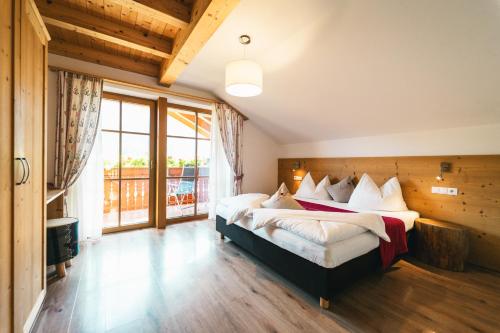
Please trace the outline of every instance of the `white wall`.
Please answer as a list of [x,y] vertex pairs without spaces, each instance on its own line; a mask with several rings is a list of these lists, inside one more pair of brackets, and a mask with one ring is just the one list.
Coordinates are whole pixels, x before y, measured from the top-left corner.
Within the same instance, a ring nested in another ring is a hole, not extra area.
[[277,179],[278,165],[277,161],[279,150],[278,144],[266,134],[261,131],[251,120],[245,121],[243,132],[243,171],[244,175],[243,182],[243,193],[252,193],[256,192],[269,194],[275,192],[277,188]]
[[405,133],[377,136],[373,136],[323,141],[295,144],[281,145],[279,151],[279,157],[283,158],[304,157],[367,157],[390,156],[413,156],[458,155],[500,154],[500,124],[491,124],[493,125],[436,130]]
[[[162,89],[165,89],[165,86],[158,85],[158,80],[157,78],[117,69],[110,67],[87,62],[53,54],[49,54],[49,66],[54,66],[76,71],[86,73],[111,79],[119,80],[137,84],[145,85]],[[168,90],[195,95],[201,97],[213,98],[215,96],[209,92],[203,90],[190,88],[189,86],[174,84]]]

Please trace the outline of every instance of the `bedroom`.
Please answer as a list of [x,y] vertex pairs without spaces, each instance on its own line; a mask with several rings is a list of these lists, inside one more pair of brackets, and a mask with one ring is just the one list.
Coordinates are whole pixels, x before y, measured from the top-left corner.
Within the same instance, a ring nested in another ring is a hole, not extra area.
[[0,332],[126,332],[395,331],[497,331],[500,321],[500,93],[500,4],[496,0],[464,1],[357,1],[169,0],[108,0],[86,1],[7,0],[2,2],[0,160]]

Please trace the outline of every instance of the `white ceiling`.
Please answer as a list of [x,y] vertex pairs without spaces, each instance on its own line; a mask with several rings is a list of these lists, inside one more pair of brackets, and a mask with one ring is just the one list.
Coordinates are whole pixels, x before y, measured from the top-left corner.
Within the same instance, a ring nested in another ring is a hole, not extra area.
[[[292,143],[433,129],[500,123],[500,0],[407,0],[350,1],[346,0],[241,0],[240,4],[226,20],[181,76],[177,82],[211,91],[243,112],[263,130],[280,143]],[[226,63],[242,57],[243,53],[237,37],[244,33],[251,35],[252,43],[247,49],[247,57],[260,63],[264,69],[264,93],[258,97],[240,98],[229,96],[224,91],[224,68]]]

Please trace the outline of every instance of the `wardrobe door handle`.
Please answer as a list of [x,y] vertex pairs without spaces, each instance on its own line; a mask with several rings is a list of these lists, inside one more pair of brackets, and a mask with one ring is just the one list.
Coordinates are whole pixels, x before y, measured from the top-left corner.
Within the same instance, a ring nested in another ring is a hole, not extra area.
[[17,185],[21,185],[24,184],[24,179],[26,175],[26,170],[25,165],[23,161],[23,158],[18,157],[14,159],[17,161],[20,161],[22,165],[23,169],[23,173],[22,178],[20,182],[16,182],[15,184]]
[[27,173],[26,178],[23,183],[23,184],[27,184],[26,183],[28,180],[30,176],[30,165],[26,158],[21,158],[25,161],[23,162],[26,162],[27,168]]

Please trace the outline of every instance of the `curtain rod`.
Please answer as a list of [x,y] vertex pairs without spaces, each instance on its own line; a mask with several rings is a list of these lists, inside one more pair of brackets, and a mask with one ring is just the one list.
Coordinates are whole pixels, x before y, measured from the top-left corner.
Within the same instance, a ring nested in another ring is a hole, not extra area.
[[[159,88],[141,84],[133,83],[121,80],[114,79],[100,75],[97,75],[89,73],[81,72],[57,66],[49,65],[49,69],[52,71],[65,71],[70,72],[81,75],[96,76],[101,78],[106,82],[119,85],[145,90],[152,92],[158,93],[195,100],[208,103],[227,103],[223,100],[210,98],[201,97],[185,93],[178,92],[172,91],[167,88]],[[236,112],[240,114],[244,119],[244,120],[248,120],[249,118],[234,108],[233,108]]]

